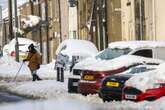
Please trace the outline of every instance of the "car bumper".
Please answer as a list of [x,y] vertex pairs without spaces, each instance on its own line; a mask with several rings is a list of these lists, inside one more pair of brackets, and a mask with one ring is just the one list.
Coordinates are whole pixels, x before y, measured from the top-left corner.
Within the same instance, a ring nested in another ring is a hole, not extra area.
[[78,85],[78,92],[84,94],[93,94],[98,93],[101,85],[99,82],[95,81],[80,81]]
[[105,100],[122,100],[122,90],[118,89],[117,90],[106,88],[101,88],[100,90],[101,98],[103,98]]

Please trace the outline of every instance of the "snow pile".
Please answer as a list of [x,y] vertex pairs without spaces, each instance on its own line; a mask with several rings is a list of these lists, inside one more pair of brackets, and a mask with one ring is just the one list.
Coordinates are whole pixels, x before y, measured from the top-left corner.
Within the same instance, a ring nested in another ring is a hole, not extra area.
[[64,83],[58,82],[54,80],[42,80],[44,81],[28,82],[24,82],[16,84],[17,85],[13,84],[11,87],[11,84],[8,88],[9,91],[17,94],[29,97],[32,97],[37,98],[35,97],[42,98],[55,98],[60,96],[58,95],[62,96],[67,93],[66,84],[67,86],[66,82]]
[[54,100],[38,101],[31,101],[14,104],[6,105],[0,107],[0,110],[23,110],[21,109],[26,110],[94,110],[91,108],[93,107],[89,105],[82,101],[69,99],[65,98],[60,98],[62,99]]
[[84,40],[69,39],[64,41],[59,45],[59,46],[56,51],[56,55],[60,52],[65,55],[72,56],[86,56],[84,57],[92,56],[96,55],[96,54],[98,51],[94,44],[92,42]]
[[89,57],[91,58],[87,58],[75,64],[76,65],[72,68],[77,69],[84,69],[84,68],[89,66],[92,65],[99,63],[101,60],[97,59],[94,57]]
[[18,71],[20,68],[22,64],[22,67],[20,71],[19,72],[20,77],[21,76],[25,76],[26,74],[26,77],[30,77],[30,71],[28,67],[24,64],[21,62],[20,63],[16,62],[14,58],[6,55],[6,56],[1,57],[0,60],[0,77],[15,77],[15,76],[18,72]]
[[136,88],[144,92],[148,89],[155,88],[159,87],[160,86],[159,83],[165,83],[165,73],[164,66],[165,68],[165,63],[161,64],[160,64],[157,69],[153,71],[147,72],[137,75],[136,75],[132,77],[126,82],[126,86],[131,86]]
[[[0,58],[0,77],[8,78],[12,78],[15,77],[17,73],[18,73],[18,77],[25,78],[27,79],[31,78],[31,73],[27,65],[28,65],[28,62],[25,63],[21,62],[17,63],[19,62],[16,62],[14,58],[7,55],[6,55]],[[55,79],[56,77],[56,70],[54,70],[54,66],[55,62],[54,64],[55,61],[52,62],[48,64],[42,65],[41,64],[39,71],[38,69],[37,73],[40,77],[44,79],[45,78],[49,78],[53,79],[51,78]],[[67,77],[70,73],[66,71],[65,73],[65,77]],[[22,65],[22,67],[20,66]],[[19,68],[21,67],[21,69]],[[18,70],[20,69],[20,71]],[[18,79],[20,78],[18,78],[16,78]],[[19,71],[19,74],[18,72]]]
[[[21,49],[21,52],[27,52],[28,50],[28,46],[33,43],[35,47],[36,46],[37,48],[37,43],[30,39],[24,38],[18,38],[19,48],[20,51]],[[9,43],[4,46],[3,51],[3,55],[9,54],[13,51],[15,51],[15,49],[16,39],[14,39],[16,38],[12,39]]]
[[25,110],[164,110],[165,102],[164,104],[165,98],[161,98],[153,102],[149,102],[145,101],[137,103],[129,101],[121,101],[123,102],[115,101],[111,102],[107,103],[108,102],[104,103],[94,104],[92,103],[75,99],[73,99],[66,97],[63,97],[59,98],[55,99],[57,100],[53,100],[35,101],[29,101],[17,103],[12,104],[8,104],[0,106],[0,110],[22,110],[23,107],[24,109]]
[[128,67],[135,64],[144,63],[154,63],[158,64],[163,62],[162,60],[147,58],[138,56],[130,55],[124,55],[119,57],[118,57],[111,60],[103,60],[97,61],[99,60],[90,59],[83,61],[76,65],[75,64],[75,68],[85,70],[101,71],[105,71],[118,69],[124,67]]
[[29,27],[33,27],[39,24],[39,23],[41,19],[39,16],[29,15],[28,14],[27,18],[25,18],[21,19],[22,24],[24,29],[25,29]]
[[109,44],[109,48],[121,48],[119,49],[128,48],[134,49],[139,48],[150,48],[161,47],[165,47],[165,42],[163,41],[116,41],[118,42],[113,42]]

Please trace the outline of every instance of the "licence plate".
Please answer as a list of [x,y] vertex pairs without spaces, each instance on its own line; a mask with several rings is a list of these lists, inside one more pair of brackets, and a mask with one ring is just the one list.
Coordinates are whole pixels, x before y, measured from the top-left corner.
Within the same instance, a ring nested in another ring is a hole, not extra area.
[[117,82],[108,82],[107,81],[106,86],[113,87],[119,87],[119,83]]
[[135,100],[137,98],[136,95],[130,95],[126,94],[125,97],[127,99],[134,99]]
[[85,75],[84,78],[84,80],[93,80],[95,78],[91,75]]

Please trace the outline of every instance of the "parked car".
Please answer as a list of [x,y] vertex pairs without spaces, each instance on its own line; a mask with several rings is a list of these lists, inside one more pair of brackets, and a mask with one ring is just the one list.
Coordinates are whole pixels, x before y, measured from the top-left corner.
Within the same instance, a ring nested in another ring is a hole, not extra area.
[[[157,41],[117,41],[119,42],[115,42],[109,43],[109,44],[108,48],[100,52],[94,57],[88,58],[84,60],[83,60],[75,65],[73,69],[76,71],[74,72],[73,70],[73,76],[71,77],[75,77],[74,80],[74,84],[75,86],[72,85],[71,88],[74,88],[73,92],[77,92],[77,87],[79,79],[80,81],[80,76],[83,71],[90,70],[91,67],[96,65],[100,63],[100,61],[108,61],[121,56],[124,55],[134,55],[146,57],[151,58],[160,59],[165,60],[165,55],[164,57],[165,51],[165,42]],[[101,65],[104,66],[104,65],[105,64]]]
[[136,101],[145,101],[143,100],[152,101],[158,99],[161,97],[165,96],[165,70],[164,72],[165,63],[163,63],[158,66],[156,70],[140,74],[136,76],[131,77],[130,79],[126,81],[125,86],[123,90],[123,94],[122,95],[123,99],[127,100]]
[[96,47],[92,42],[85,40],[69,39],[65,40],[58,46],[58,47],[56,51],[56,55],[58,55],[60,53],[64,55],[67,55],[69,59],[67,63],[66,61],[66,65],[65,63],[67,69],[71,69],[70,68],[73,63],[76,63],[88,57],[91,57],[97,54],[98,51]]
[[159,64],[159,62],[156,63],[148,64],[144,64],[132,67],[129,69],[121,73],[114,75],[109,76],[105,78],[102,82],[101,88],[99,94],[100,92],[100,95],[103,101],[121,100],[122,100],[122,91],[124,87],[126,81],[130,78],[135,75],[142,74],[140,73],[151,71],[156,69],[156,68]]
[[[26,38],[18,38],[19,48],[19,59],[22,60],[26,58],[28,53],[27,54],[28,50],[28,46],[33,43],[37,50],[39,50],[39,45],[36,44],[38,43],[33,41],[33,40]],[[13,38],[10,42],[3,47],[3,55],[7,55],[11,56],[15,58],[16,56],[15,48],[16,40],[14,39]]]
[[100,63],[96,64],[95,65],[95,66],[88,67],[89,69],[90,70],[83,71],[81,76],[81,80],[78,83],[78,92],[85,95],[90,94],[98,93],[101,87],[102,81],[106,76],[117,74],[125,71],[135,66],[140,65],[144,63],[152,63],[150,64],[157,62],[162,62],[162,60],[159,60],[148,58],[138,56],[130,55],[124,55],[119,57],[108,61],[100,61]]
[[126,86],[123,91],[123,99],[127,100],[136,101],[142,101],[146,100],[149,101],[153,101],[163,96],[165,96],[165,83],[158,83],[156,84],[160,87],[156,88],[148,89],[144,92],[143,92],[140,90],[136,88],[132,87]]
[[[70,70],[72,73],[78,73],[79,73],[79,70],[74,70],[74,72],[73,72],[72,71],[72,69],[76,63],[77,63],[87,58],[95,56],[98,52],[97,48],[96,47],[92,42],[85,40],[70,39],[63,41],[58,47],[56,53],[57,56],[60,53],[64,55],[67,55],[69,58],[68,62],[65,62],[66,70]],[[74,83],[76,79],[77,82],[77,78],[74,77],[73,74],[70,74],[68,81],[68,92],[70,92],[74,91],[74,87],[72,86],[76,85]],[[55,64],[55,69],[56,67],[56,62]],[[76,71],[78,72],[75,72]]]

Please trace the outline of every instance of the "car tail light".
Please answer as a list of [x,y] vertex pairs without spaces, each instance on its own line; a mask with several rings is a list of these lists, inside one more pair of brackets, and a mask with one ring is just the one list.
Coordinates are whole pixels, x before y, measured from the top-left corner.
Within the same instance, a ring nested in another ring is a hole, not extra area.
[[97,73],[99,74],[95,74],[95,79],[99,79],[102,80],[106,75],[102,73]]
[[10,55],[15,57],[16,56],[16,52],[14,51],[12,51]]

